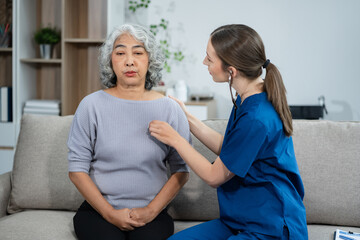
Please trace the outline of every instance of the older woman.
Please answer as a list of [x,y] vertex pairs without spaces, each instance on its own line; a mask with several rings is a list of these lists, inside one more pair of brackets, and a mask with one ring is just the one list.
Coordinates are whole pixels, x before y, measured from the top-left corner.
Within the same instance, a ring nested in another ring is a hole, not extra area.
[[[154,36],[141,26],[133,25],[123,25],[114,30],[100,49],[100,68],[101,82],[108,88],[92,93],[84,98],[79,105],[74,118],[70,132],[68,142],[69,177],[85,199],[74,217],[74,224],[75,232],[79,239],[165,239],[173,233],[174,228],[173,221],[166,211],[166,206],[175,196],[188,179],[188,168],[177,152],[172,148],[160,142],[151,136],[148,131],[148,125],[152,120],[159,119],[168,123],[174,128],[186,139],[190,140],[189,126],[185,114],[176,102],[150,89],[161,79],[161,72],[164,58],[159,47],[156,43]],[[168,179],[166,163],[170,166],[171,175]]]

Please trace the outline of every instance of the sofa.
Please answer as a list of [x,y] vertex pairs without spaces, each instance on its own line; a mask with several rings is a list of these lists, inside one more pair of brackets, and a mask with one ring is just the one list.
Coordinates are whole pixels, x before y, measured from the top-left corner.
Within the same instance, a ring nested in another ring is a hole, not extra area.
[[[68,177],[67,166],[67,148],[66,143],[73,116],[54,116],[24,115],[21,122],[21,127],[14,158],[13,171],[0,175],[0,240],[11,239],[61,239],[68,240],[76,238],[73,228],[72,218],[83,199]],[[305,195],[304,202],[307,213],[309,240],[331,240],[336,229],[341,229],[360,232],[360,122],[334,122],[322,120],[294,120],[294,133],[293,138],[296,156],[305,188]],[[175,220],[175,232],[202,222],[219,217],[219,211],[217,202],[216,189],[210,187],[200,180],[192,171],[189,181],[168,207],[169,212]],[[193,137],[193,146],[212,162],[217,157],[203,146],[197,139]],[[219,132],[224,133],[226,126],[226,120],[206,120],[205,123]]]

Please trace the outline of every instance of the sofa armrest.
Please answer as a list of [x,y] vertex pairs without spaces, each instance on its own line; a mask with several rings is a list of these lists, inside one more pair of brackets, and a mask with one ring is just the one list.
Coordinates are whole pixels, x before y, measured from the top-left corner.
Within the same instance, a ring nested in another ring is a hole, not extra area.
[[11,185],[11,172],[6,172],[8,173],[1,174],[0,177],[0,218],[6,215],[8,203],[10,195]]

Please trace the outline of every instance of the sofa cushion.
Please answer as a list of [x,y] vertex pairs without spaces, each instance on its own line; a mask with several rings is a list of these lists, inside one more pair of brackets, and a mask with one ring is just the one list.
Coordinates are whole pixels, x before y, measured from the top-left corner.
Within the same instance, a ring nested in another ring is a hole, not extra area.
[[11,189],[11,184],[10,177],[11,179],[11,174],[9,171],[8,173],[2,174],[0,176],[0,217],[1,217],[5,216],[7,211],[8,201]]
[[174,222],[174,233],[177,233],[178,232],[186,229],[197,225],[203,223],[207,221],[187,221],[177,220],[175,221]]
[[295,152],[301,175],[305,189],[305,195],[304,202],[307,213],[307,219],[308,223],[314,223],[355,226],[360,226],[360,137],[360,124],[353,122],[335,122],[320,120],[309,121],[299,120],[294,120],[294,133],[293,137]]
[[65,240],[77,239],[75,235],[73,224],[73,217],[75,214],[75,212],[65,211],[43,210],[30,210],[11,215],[0,219],[0,230],[1,240],[9,240],[18,239],[27,240],[42,239]]
[[[219,217],[219,212],[216,189],[209,186],[203,181],[192,171],[190,171],[190,176],[189,180],[176,197],[170,204],[168,209],[169,213],[174,219],[203,221],[206,220],[211,220]],[[197,138],[192,135],[193,147],[210,161],[213,161],[218,157],[201,143]],[[224,134],[227,122],[227,120],[207,120],[203,122],[213,129],[223,134]]]
[[76,210],[80,205],[83,200],[83,198],[68,178],[67,141],[68,135],[73,117],[69,116],[64,117],[54,116],[29,115],[25,114],[22,119],[20,132],[16,149],[12,174],[11,178],[12,186],[8,208],[8,213],[13,213],[25,209],[55,209]]

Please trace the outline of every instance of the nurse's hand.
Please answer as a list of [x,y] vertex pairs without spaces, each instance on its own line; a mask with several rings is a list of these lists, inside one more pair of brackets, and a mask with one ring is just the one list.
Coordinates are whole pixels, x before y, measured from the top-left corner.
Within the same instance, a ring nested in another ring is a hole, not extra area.
[[149,127],[149,131],[151,135],[160,141],[170,146],[174,147],[176,144],[181,138],[181,136],[167,123],[162,121],[154,120],[150,122]]
[[186,115],[187,116],[188,116],[188,112],[184,103],[180,100],[174,97],[169,95],[168,97],[172,99],[178,103]]

